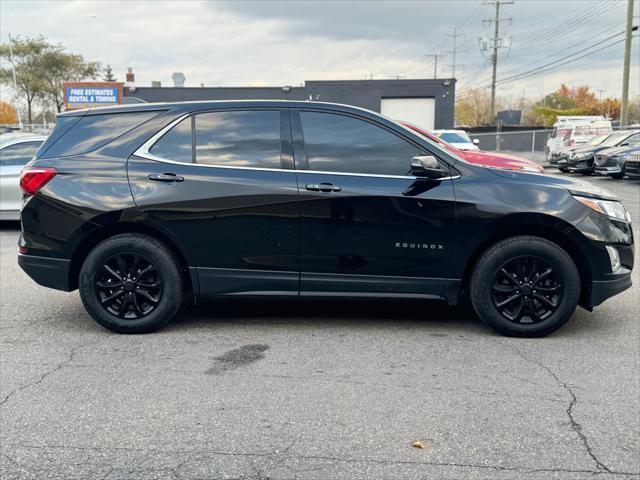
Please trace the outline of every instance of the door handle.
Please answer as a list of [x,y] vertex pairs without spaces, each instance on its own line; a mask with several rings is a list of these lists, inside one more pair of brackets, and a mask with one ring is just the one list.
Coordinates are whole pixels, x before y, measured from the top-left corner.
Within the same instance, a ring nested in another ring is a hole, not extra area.
[[148,175],[149,180],[162,182],[167,183],[180,182],[184,181],[184,178],[173,173],[165,173],[161,174],[152,174]]
[[307,184],[305,187],[306,189],[311,191],[330,192],[337,192],[341,191],[341,187],[333,185],[334,184],[328,183],[322,183],[318,184]]

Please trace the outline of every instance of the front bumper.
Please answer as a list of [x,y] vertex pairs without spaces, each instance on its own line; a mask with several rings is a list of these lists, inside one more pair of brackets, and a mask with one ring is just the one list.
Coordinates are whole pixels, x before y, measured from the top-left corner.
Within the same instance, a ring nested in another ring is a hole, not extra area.
[[589,295],[587,299],[585,299],[585,307],[590,308],[601,304],[606,300],[632,287],[631,270],[624,267],[622,267],[614,274],[608,275],[606,279],[602,280],[592,281]]
[[570,172],[593,172],[594,170],[593,159],[581,159],[579,160],[571,160],[567,161],[566,165],[566,169]]
[[619,174],[622,173],[622,169],[618,166],[599,166],[595,168],[596,172],[603,175]]
[[631,161],[627,161],[625,164],[625,172],[628,177],[633,178],[640,178],[640,162]]
[[69,276],[70,260],[24,254],[18,254],[18,264],[27,274],[31,278],[38,284],[46,287],[64,291],[71,291],[69,284]]
[[595,172],[604,175],[619,174],[623,173],[623,168],[620,163],[617,156],[606,156],[596,155],[595,162]]

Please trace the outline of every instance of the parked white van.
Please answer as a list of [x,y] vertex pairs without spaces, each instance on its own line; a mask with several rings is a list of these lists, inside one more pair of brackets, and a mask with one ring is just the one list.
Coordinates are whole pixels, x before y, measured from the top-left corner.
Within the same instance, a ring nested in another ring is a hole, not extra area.
[[603,116],[558,116],[553,128],[552,136],[548,140],[546,146],[546,157],[548,161],[551,161],[559,156],[566,150],[577,145],[583,144],[590,140],[593,136],[612,132],[611,121]]

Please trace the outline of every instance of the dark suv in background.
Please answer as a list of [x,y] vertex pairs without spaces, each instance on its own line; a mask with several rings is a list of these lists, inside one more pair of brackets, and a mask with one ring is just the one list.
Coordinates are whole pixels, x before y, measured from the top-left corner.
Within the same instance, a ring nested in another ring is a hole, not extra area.
[[59,114],[56,128],[22,175],[23,201],[19,264],[38,284],[67,291],[77,289],[87,310],[99,324],[118,332],[147,332],[161,327],[176,314],[185,293],[227,295],[274,295],[402,297],[440,299],[455,305],[468,294],[481,320],[506,335],[541,336],[556,330],[568,320],[578,304],[589,309],[632,285],[633,241],[629,215],[614,195],[587,183],[541,174],[507,171],[470,164],[415,133],[375,113],[348,106],[312,102],[244,101],[149,104]]

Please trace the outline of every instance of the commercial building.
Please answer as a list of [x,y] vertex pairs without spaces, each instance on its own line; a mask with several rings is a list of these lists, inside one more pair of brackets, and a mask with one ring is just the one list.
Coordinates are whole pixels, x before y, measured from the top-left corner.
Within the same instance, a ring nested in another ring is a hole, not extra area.
[[277,99],[325,101],[353,105],[379,112],[393,119],[404,120],[428,129],[442,129],[454,127],[455,79],[451,78],[438,79],[349,80],[340,80],[306,81],[303,86],[265,87],[143,87],[130,85],[125,86],[123,104],[138,100],[149,102],[212,100]]

